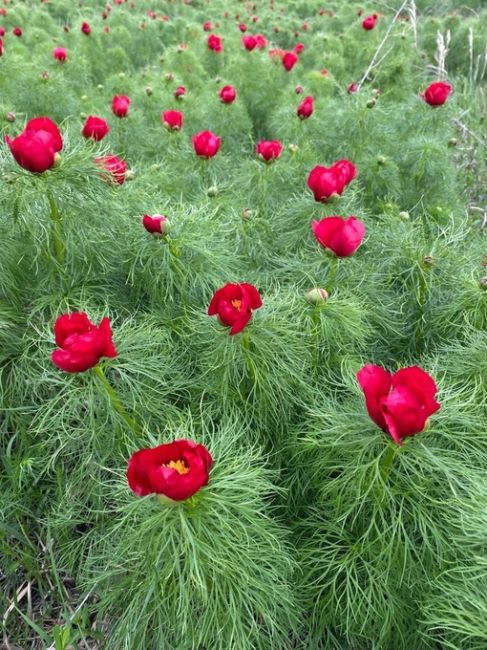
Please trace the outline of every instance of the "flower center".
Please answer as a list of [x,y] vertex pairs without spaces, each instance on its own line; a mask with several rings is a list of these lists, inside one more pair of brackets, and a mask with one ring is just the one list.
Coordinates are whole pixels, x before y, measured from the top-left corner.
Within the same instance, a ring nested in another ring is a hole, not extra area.
[[189,472],[189,468],[186,464],[184,460],[177,460],[175,461],[170,461],[169,463],[163,464],[164,467],[168,467],[168,468],[176,470],[180,475],[184,475],[188,473]]
[[241,308],[242,300],[236,299],[235,299],[231,301],[232,306],[239,311],[241,310]]

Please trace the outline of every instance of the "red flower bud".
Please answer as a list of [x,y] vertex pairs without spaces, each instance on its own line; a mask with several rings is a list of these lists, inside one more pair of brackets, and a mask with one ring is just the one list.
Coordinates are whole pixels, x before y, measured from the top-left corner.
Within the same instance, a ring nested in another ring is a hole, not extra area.
[[217,34],[212,34],[208,36],[207,43],[208,48],[213,51],[217,53],[219,53],[223,51],[222,37],[215,35]]
[[310,172],[307,182],[308,187],[312,190],[315,200],[321,202],[325,202],[333,195],[341,195],[348,184],[355,178],[357,173],[356,168],[349,160],[342,160],[335,163],[330,167],[317,166]]
[[183,119],[184,117],[182,112],[174,110],[169,110],[163,112],[161,117],[164,127],[170,130],[177,131],[181,129],[183,125]]
[[210,131],[203,131],[191,137],[194,150],[197,155],[203,158],[211,158],[215,156],[219,150],[222,139]]
[[331,216],[318,221],[312,221],[312,229],[316,239],[321,245],[339,257],[347,257],[352,255],[360,246],[365,235],[365,226],[361,221],[352,216],[347,219],[337,216]]
[[205,21],[203,24],[203,30],[206,32],[210,32],[213,28],[212,23],[209,21]]
[[59,48],[55,48],[52,52],[52,56],[57,60],[62,63],[64,63],[67,59],[67,54],[68,54],[66,49],[62,47],[57,47]]
[[427,425],[428,418],[439,410],[441,406],[436,400],[437,387],[432,377],[418,366],[405,367],[392,375],[382,367],[373,365],[366,365],[357,374],[357,379],[365,397],[367,410],[372,420],[382,429],[390,435],[397,444],[401,445],[404,438],[423,431]]
[[95,159],[95,163],[100,165],[107,174],[109,179],[115,183],[122,185],[125,181],[127,170],[127,163],[114,155],[107,155]]
[[446,102],[450,94],[453,90],[453,86],[447,83],[441,82],[436,82],[431,84],[426,88],[424,92],[420,93],[420,96],[425,102],[434,107],[442,105]]
[[167,217],[162,215],[144,215],[142,219],[142,223],[147,232],[156,235],[162,235],[166,234],[166,226],[168,222]]
[[128,463],[127,476],[128,483],[132,491],[138,496],[146,496],[152,493],[162,495],[171,500],[176,501],[186,500],[208,484],[210,470],[213,462],[210,454],[205,447],[188,440],[183,439],[151,448],[139,450],[132,455]]
[[174,94],[175,98],[178,99],[184,96],[186,93],[187,92],[185,87],[184,86],[180,86],[175,89]]
[[22,29],[19,27],[15,27],[12,31],[13,34],[17,37],[21,37],[23,32],[22,33]]
[[259,157],[265,162],[271,162],[280,157],[282,152],[283,146],[281,142],[277,140],[271,141],[261,141],[257,143],[256,148],[256,152]]
[[62,149],[63,145],[62,137],[56,124],[46,117],[39,117],[28,121],[22,133],[13,140],[6,135],[5,138],[14,158],[18,164],[28,171],[35,173],[41,173],[54,166],[56,159],[56,153]]
[[377,14],[375,14],[365,18],[362,23],[363,30],[364,29],[369,31],[375,28],[378,17]]
[[352,94],[358,91],[358,84],[354,82],[350,84],[349,84],[347,88],[347,92],[350,94]]
[[112,340],[112,333],[109,318],[103,318],[98,327],[92,323],[85,312],[76,312],[61,315],[55,322],[54,328],[55,340],[58,348],[52,352],[51,357],[54,364],[60,369],[70,373],[83,372],[95,366],[102,357],[116,357],[117,353]]
[[126,95],[115,95],[112,100],[112,111],[116,117],[121,118],[126,117],[129,111],[129,107],[131,103],[131,99]]
[[307,119],[313,114],[314,110],[314,100],[312,96],[306,96],[303,100],[299,105],[297,111],[297,115],[302,119]]
[[100,141],[110,132],[110,128],[107,122],[102,118],[97,116],[89,115],[87,118],[82,130],[82,135],[86,138],[92,139],[96,141]]
[[91,28],[88,22],[87,23],[86,21],[82,23],[81,29],[82,33],[86,35],[90,35],[91,33]]
[[228,284],[216,291],[210,303],[208,310],[208,315],[212,316],[217,315],[221,323],[226,326],[231,327],[230,331],[230,335],[234,335],[242,331],[251,319],[252,311],[262,306],[262,301],[259,293],[255,286],[245,283],[238,284]]
[[221,88],[219,92],[219,96],[221,101],[226,104],[232,104],[236,98],[237,93],[235,87],[228,85]]
[[245,33],[247,30],[248,29],[246,24],[242,23],[241,22],[238,26],[239,30],[243,33]]
[[293,51],[294,53],[299,55],[300,54],[304,51],[305,47],[303,43],[299,43],[294,46]]

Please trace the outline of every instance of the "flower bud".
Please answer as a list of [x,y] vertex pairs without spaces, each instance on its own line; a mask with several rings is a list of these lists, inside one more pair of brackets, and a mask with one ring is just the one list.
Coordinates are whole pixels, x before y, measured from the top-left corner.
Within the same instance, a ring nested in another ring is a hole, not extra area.
[[409,212],[405,211],[401,211],[400,213],[399,211],[399,218],[405,221],[409,220],[410,218]]
[[217,196],[218,192],[218,188],[216,186],[212,186],[208,188],[207,193],[208,197],[213,197]]
[[152,96],[153,92],[153,88],[150,86],[146,86],[145,91],[147,95],[148,96]]
[[371,98],[366,103],[367,108],[371,108],[375,107],[376,103],[377,103],[376,100],[377,99]]
[[434,258],[430,255],[423,257],[423,264],[426,266],[432,266],[434,262]]
[[297,152],[299,149],[298,145],[294,144],[289,144],[288,147],[289,149],[293,154]]
[[327,301],[329,297],[328,293],[325,289],[321,288],[314,288],[306,293],[305,298],[308,303],[312,305],[318,305]]
[[453,137],[449,139],[448,143],[448,147],[456,147],[458,144],[458,139]]
[[97,87],[98,91],[99,89],[100,91],[104,89],[104,88],[103,84],[98,84]]
[[380,165],[384,165],[386,163],[386,159],[383,155],[379,155],[377,158],[377,164]]
[[125,180],[130,181],[128,180],[132,180],[135,178],[136,174],[134,170],[130,169],[131,170],[127,170],[125,174]]
[[16,118],[16,114],[13,112],[7,112],[6,116],[6,120],[9,122],[15,122]]
[[484,276],[480,281],[480,286],[483,290],[487,290],[487,276]]
[[246,221],[252,218],[253,214],[253,211],[249,208],[244,208],[242,211],[241,216],[242,220]]

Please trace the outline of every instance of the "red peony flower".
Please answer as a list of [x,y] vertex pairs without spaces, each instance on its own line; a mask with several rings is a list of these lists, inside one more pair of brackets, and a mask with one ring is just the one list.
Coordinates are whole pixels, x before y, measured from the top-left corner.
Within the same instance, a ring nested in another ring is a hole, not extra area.
[[66,62],[68,53],[66,49],[62,47],[58,47],[53,50],[52,53],[53,58],[57,60],[62,63]]
[[165,234],[165,225],[168,221],[166,216],[160,215],[154,215],[152,216],[148,215],[144,215],[142,219],[142,223],[145,229],[150,233],[156,235],[161,235]]
[[82,130],[83,137],[97,141],[101,141],[109,132],[110,128],[107,122],[102,118],[97,116],[89,115],[86,120]]
[[277,140],[271,141],[261,141],[257,143],[256,148],[256,153],[263,161],[267,162],[271,162],[276,159],[279,158],[282,152],[283,146],[281,142]]
[[110,179],[114,182],[121,185],[125,182],[125,177],[127,170],[127,163],[114,155],[107,155],[95,159],[95,163],[101,165],[104,171],[108,174]]
[[363,29],[370,31],[371,30],[375,28],[378,19],[378,15],[377,14],[373,14],[373,15],[367,17],[363,20],[362,25]]
[[196,154],[201,157],[209,159],[215,156],[219,150],[222,139],[210,131],[203,131],[191,137],[192,139],[193,147]]
[[215,35],[217,34],[212,34],[208,36],[207,43],[208,48],[213,51],[217,53],[219,53],[223,51],[222,37]]
[[12,31],[13,34],[17,37],[21,37],[23,32],[21,28],[19,27],[15,27]]
[[312,96],[306,96],[303,100],[299,105],[297,111],[297,115],[302,119],[307,119],[313,114],[314,110],[314,100]]
[[129,108],[131,103],[131,99],[126,95],[115,95],[112,100],[112,111],[116,117],[121,118],[128,116]]
[[318,221],[312,221],[312,228],[315,238],[322,246],[331,251],[338,257],[347,257],[352,255],[360,246],[365,235],[365,227],[363,223],[352,215],[346,219],[339,216],[331,216]]
[[221,323],[226,326],[231,327],[230,331],[230,335],[234,335],[242,331],[251,319],[252,311],[262,306],[262,301],[259,293],[255,286],[245,283],[238,284],[228,284],[216,291],[210,303],[208,310],[208,315],[212,316],[217,315]]
[[174,110],[163,111],[161,118],[164,126],[167,130],[177,131],[181,129],[183,125],[183,121],[184,117],[182,112]]
[[298,55],[292,51],[285,51],[282,55],[281,62],[286,71],[291,71],[298,61],[299,59]]
[[232,104],[236,98],[237,94],[236,90],[232,85],[228,85],[221,88],[219,92],[220,101],[226,104]]
[[405,367],[392,375],[382,367],[374,365],[366,365],[357,374],[357,378],[365,397],[367,410],[372,420],[381,428],[390,435],[397,444],[401,445],[403,439],[423,431],[427,425],[429,417],[439,410],[441,406],[436,400],[437,387],[432,377],[418,366]]
[[174,96],[177,100],[178,99],[184,96],[186,93],[187,92],[185,87],[184,86],[180,86],[176,88],[174,92]]
[[138,496],[146,496],[150,494],[160,494],[173,501],[180,501],[188,499],[202,488],[208,484],[210,470],[213,462],[210,454],[205,447],[185,439],[151,448],[139,450],[132,455],[128,463],[127,476],[128,483],[133,492]]
[[349,160],[342,160],[335,163],[330,167],[317,166],[310,172],[307,182],[308,187],[312,190],[316,201],[324,202],[334,195],[341,195],[345,188],[356,176],[356,167]]
[[0,37],[3,37],[5,34],[6,33],[6,29],[4,27],[0,26]]
[[260,49],[265,49],[266,46],[267,48],[268,42],[264,35],[260,34],[255,34],[255,38],[257,42],[257,48]]
[[81,29],[82,33],[86,35],[90,35],[91,33],[91,28],[88,22],[87,23],[86,21],[82,23]]
[[435,107],[442,105],[446,102],[450,94],[453,90],[453,86],[447,83],[441,82],[436,82],[431,84],[426,88],[424,92],[420,93],[420,97],[428,104]]
[[304,51],[305,47],[303,43],[298,43],[294,46],[293,51],[294,53],[298,55],[302,53]]
[[247,36],[243,36],[241,40],[242,44],[247,51],[251,51],[254,50],[257,46],[257,40],[255,36],[251,35],[245,35]]
[[205,21],[203,24],[203,30],[206,32],[210,32],[213,28],[212,23],[209,21]]
[[25,169],[33,173],[41,173],[52,167],[56,161],[56,156],[63,146],[63,142],[61,134],[56,124],[47,117],[39,117],[28,121],[22,133],[12,140],[9,136],[5,136],[5,140],[9,147],[16,162]]
[[63,371],[71,373],[83,372],[95,366],[102,357],[116,357],[117,353],[112,340],[112,332],[109,319],[104,317],[98,326],[91,322],[86,313],[82,312],[75,312],[61,315],[55,322],[54,327],[55,340],[58,348],[52,352],[51,357],[54,364]]

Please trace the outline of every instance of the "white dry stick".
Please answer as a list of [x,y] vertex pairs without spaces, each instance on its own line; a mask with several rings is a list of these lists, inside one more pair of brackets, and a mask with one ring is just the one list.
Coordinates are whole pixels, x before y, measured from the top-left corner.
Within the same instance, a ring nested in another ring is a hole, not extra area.
[[411,0],[407,8],[408,14],[409,12],[410,21],[413,31],[415,48],[418,49],[417,30],[417,11],[416,7],[415,0]]
[[367,69],[358,84],[357,88],[357,92],[359,91],[370,73],[385,57],[382,57],[378,62],[378,56],[380,52],[385,44],[393,27],[396,22],[398,17],[404,9],[408,4],[409,0],[405,0],[396,12],[385,34],[383,39],[379,45]]

